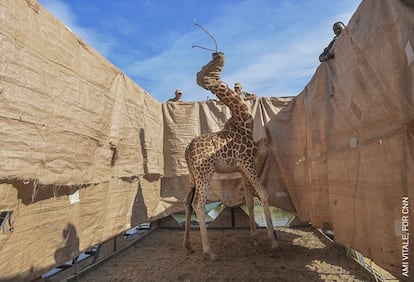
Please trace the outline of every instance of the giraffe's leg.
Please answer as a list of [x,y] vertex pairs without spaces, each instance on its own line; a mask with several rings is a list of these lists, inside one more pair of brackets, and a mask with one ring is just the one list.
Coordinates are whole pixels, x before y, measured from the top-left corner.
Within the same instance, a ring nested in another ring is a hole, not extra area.
[[257,245],[257,234],[255,218],[254,213],[254,200],[253,195],[254,189],[248,180],[244,177],[244,184],[245,188],[244,190],[246,205],[248,210],[249,218],[250,229],[251,235]]
[[196,213],[199,224],[202,244],[203,252],[205,257],[213,261],[217,260],[218,256],[211,251],[210,243],[209,242],[207,233],[207,229],[205,217],[205,211],[206,197],[207,191],[209,187],[210,182],[214,173],[214,167],[212,169],[206,172],[200,179],[204,180],[202,184],[198,183],[195,185],[200,185],[200,187],[196,187],[196,193],[193,202],[193,207]]
[[258,179],[254,161],[252,161],[243,163],[241,166],[243,172],[248,181],[249,181],[256,191],[262,203],[264,211],[266,224],[267,228],[268,236],[271,241],[272,250],[280,246],[276,240],[275,232],[271,218],[269,203],[268,198],[268,193],[260,182],[259,177]]
[[204,200],[200,200],[195,203],[194,209],[197,215],[197,217],[199,224],[201,236],[203,252],[206,259],[210,259],[210,260],[214,261],[218,259],[218,256],[211,251],[210,243],[209,242],[207,232],[207,228],[205,218],[205,202]]
[[192,187],[190,191],[187,194],[185,201],[185,212],[186,216],[185,221],[185,228],[184,241],[183,245],[187,250],[187,254],[193,252],[193,250],[191,246],[189,234],[190,234],[191,224],[191,217],[192,209],[191,211],[192,200],[194,196],[195,191],[195,187]]

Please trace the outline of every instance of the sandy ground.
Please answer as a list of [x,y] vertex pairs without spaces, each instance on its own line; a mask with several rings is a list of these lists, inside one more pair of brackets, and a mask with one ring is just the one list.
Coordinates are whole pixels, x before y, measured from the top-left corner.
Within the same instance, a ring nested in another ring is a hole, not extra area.
[[208,231],[213,251],[220,256],[219,260],[214,262],[203,259],[201,249],[200,234],[198,230],[191,230],[191,241],[195,252],[187,255],[182,245],[184,231],[171,229],[157,229],[128,248],[79,277],[79,281],[373,281],[370,275],[355,262],[347,258],[342,250],[333,244],[316,230],[310,227],[301,229],[278,228],[278,237],[281,246],[281,250],[271,250],[265,229],[259,229],[259,246],[254,245],[248,229],[212,229]]

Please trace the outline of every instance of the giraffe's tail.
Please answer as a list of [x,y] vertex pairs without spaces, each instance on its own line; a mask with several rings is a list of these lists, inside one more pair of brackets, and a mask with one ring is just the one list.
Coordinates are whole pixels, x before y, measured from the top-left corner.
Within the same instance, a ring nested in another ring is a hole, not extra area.
[[193,177],[192,163],[191,158],[192,160],[192,156],[191,152],[194,140],[188,144],[185,150],[185,158],[186,160],[189,173],[189,179],[190,189],[187,194],[185,201],[185,202],[187,206],[188,204],[190,213],[194,212],[193,211],[193,208],[192,203],[194,199],[196,187],[195,186],[194,175]]
[[193,208],[192,203],[194,199],[195,195],[195,186],[192,186],[190,191],[189,192],[187,196],[186,203],[189,207],[190,214],[191,213],[193,212]]

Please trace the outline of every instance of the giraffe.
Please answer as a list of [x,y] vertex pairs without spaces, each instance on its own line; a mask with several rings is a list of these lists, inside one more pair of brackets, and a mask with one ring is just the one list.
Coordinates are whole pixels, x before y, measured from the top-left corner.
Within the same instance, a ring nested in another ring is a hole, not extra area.
[[191,211],[191,204],[195,211],[199,222],[203,253],[206,258],[213,261],[219,258],[211,249],[207,234],[207,229],[205,221],[205,206],[209,185],[215,172],[222,173],[241,172],[244,183],[244,194],[249,215],[251,235],[254,239],[257,234],[253,208],[253,195],[258,195],[264,208],[267,231],[273,249],[279,246],[271,219],[267,192],[259,180],[256,169],[255,160],[257,153],[257,146],[253,139],[253,117],[246,103],[241,96],[236,93],[225,83],[221,81],[219,76],[224,64],[224,54],[220,52],[212,53],[213,59],[197,73],[197,84],[215,94],[231,111],[231,117],[225,124],[223,129],[218,132],[205,134],[195,138],[187,145],[185,152],[185,158],[189,169],[190,183],[192,188],[188,193],[185,200],[186,221],[183,247],[189,252],[193,252],[189,239]]

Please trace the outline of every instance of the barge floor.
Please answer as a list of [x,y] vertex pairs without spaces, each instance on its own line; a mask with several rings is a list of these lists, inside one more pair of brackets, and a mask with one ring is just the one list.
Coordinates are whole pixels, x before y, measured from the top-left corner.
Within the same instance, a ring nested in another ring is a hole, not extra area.
[[248,229],[208,229],[212,250],[221,258],[214,262],[203,259],[201,248],[200,233],[198,229],[191,230],[191,242],[195,252],[187,255],[182,245],[184,231],[177,229],[156,229],[147,236],[139,240],[131,246],[95,267],[91,270],[78,276],[78,281],[307,281],[373,281],[372,276],[357,263],[351,259],[346,257],[345,252],[312,227],[302,228],[277,228],[278,239],[282,248],[278,250],[270,250],[266,229],[258,229],[259,244],[255,245],[252,240]]

